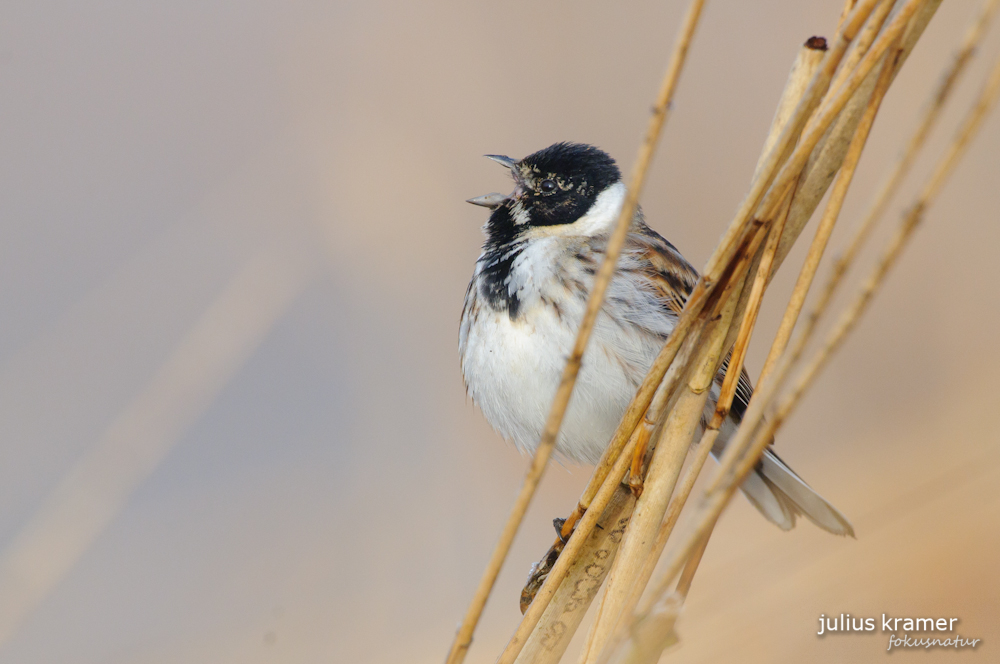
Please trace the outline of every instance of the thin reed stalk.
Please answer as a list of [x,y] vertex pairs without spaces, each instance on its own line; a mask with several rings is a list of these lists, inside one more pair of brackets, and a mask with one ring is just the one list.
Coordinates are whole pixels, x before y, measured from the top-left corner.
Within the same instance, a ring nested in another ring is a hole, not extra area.
[[831,195],[810,246],[784,314],[760,375],[761,381],[772,371],[778,359],[785,350],[833,230],[838,219],[848,190],[851,184],[876,115],[892,80],[894,69],[893,62],[887,59],[854,136],[849,145],[842,165],[833,184]]
[[845,57],[830,86],[831,95],[839,90],[847,78],[855,69],[863,57],[867,54],[896,3],[896,0],[882,0],[875,9],[863,28],[854,41],[852,47]]
[[[889,49],[909,26],[910,20],[918,9],[927,0],[907,0],[895,13],[850,74],[843,82],[823,103],[810,122],[793,154],[784,165],[761,204],[757,214],[759,218],[772,219],[788,190],[798,178],[810,157],[828,129],[844,109],[865,80]],[[781,238],[789,247],[794,238]],[[777,253],[781,255],[781,244]]]
[[[806,332],[803,338],[806,342],[819,320],[820,313],[825,311],[844,277],[856,259],[861,248],[884,213],[903,180],[910,171],[952,92],[961,78],[986,32],[988,26],[1000,3],[996,0],[985,0],[976,17],[966,31],[963,41],[934,91],[919,123],[904,151],[881,187],[863,222],[859,225],[847,247],[836,259],[831,273],[821,290],[812,314],[806,318]],[[792,331],[788,322],[783,321],[782,326],[785,346]],[[769,355],[764,370],[772,369],[778,357]]]
[[559,661],[584,617],[593,599],[609,571],[634,508],[635,498],[627,487],[620,484],[608,506],[604,511],[578,554],[572,559],[567,578],[575,579],[573,583],[560,584],[551,601],[541,617],[538,628],[532,631],[516,661],[525,664],[543,664]]
[[835,327],[828,336],[823,346],[815,354],[788,395],[776,410],[776,421],[779,425],[791,412],[816,377],[858,322],[916,229],[923,219],[927,209],[933,203],[943,186],[958,164],[985,119],[1000,97],[1000,58],[998,58],[987,80],[975,102],[966,115],[947,149],[913,203],[908,208],[900,225],[873,271],[863,285],[852,304],[844,311]]
[[[844,158],[847,149],[874,88],[877,72],[873,67],[844,108],[807,163],[804,174],[800,179],[797,191],[775,259],[775,270],[780,266],[829,187]],[[903,31],[900,44],[896,49],[894,77],[905,62],[942,0],[927,0],[917,7]],[[898,16],[898,12],[890,15],[890,22],[895,22]]]
[[[700,291],[709,290],[737,251],[738,246],[744,242],[752,227],[751,220],[782,167],[782,157],[786,151],[798,138],[803,126],[826,92],[834,73],[849,45],[877,4],[877,0],[862,0],[845,20],[826,55],[821,66],[815,73],[807,89],[778,140],[767,154],[751,184],[751,188],[730,225],[707,264],[701,281],[688,302],[697,301]],[[789,160],[784,162],[784,175],[790,182],[792,169],[788,169]],[[804,157],[800,155],[801,167],[818,138],[816,137],[813,145],[804,150]],[[818,123],[824,130],[833,120],[832,115]],[[800,153],[801,144],[794,152]]]
[[621,483],[630,465],[630,456],[637,442],[637,437],[631,437],[596,495],[591,506],[580,520],[577,528],[522,618],[517,629],[498,660],[498,664],[515,661],[541,618],[573,563],[577,558],[599,517],[604,512]]
[[[873,68],[860,83],[833,123],[825,132],[814,147],[798,180],[791,207],[774,261],[771,276],[775,273],[827,190],[844,159],[847,149],[873,90],[877,72]],[[912,11],[910,20],[903,28],[900,47],[896,48],[893,56],[897,64],[893,76],[903,64],[939,4],[941,0],[928,0]],[[873,32],[865,27],[851,55],[861,65],[863,61],[857,57],[874,42],[870,39]],[[742,293],[738,313],[744,310],[749,293],[749,288]],[[871,22],[885,23],[880,11],[872,14]],[[726,344],[734,343],[737,330],[732,328]],[[818,128],[815,117],[808,126],[811,133]],[[891,15],[893,23],[899,23],[899,10]],[[755,272],[760,259],[759,254],[754,257],[753,268]],[[845,90],[841,84],[835,92],[839,95]],[[825,108],[828,104],[828,99],[823,102]],[[827,126],[825,120],[820,126]]]
[[[706,345],[694,362],[697,367],[669,412],[653,454],[643,491],[637,502],[633,518],[611,572],[597,614],[579,662],[594,662],[616,627],[638,576],[641,574],[655,541],[655,534],[662,522],[682,466],[699,427],[717,365],[722,361],[722,342],[724,335],[716,335],[716,343]],[[737,298],[730,298],[715,327],[729,326]]]

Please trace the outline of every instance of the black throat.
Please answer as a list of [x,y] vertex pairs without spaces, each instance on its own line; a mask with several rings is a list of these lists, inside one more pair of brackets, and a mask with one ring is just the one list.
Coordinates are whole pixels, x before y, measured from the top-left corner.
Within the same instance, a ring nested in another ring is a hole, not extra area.
[[511,210],[512,200],[498,207],[492,212],[486,228],[487,239],[483,247],[483,253],[478,262],[480,266],[479,292],[487,301],[491,308],[497,311],[507,311],[511,319],[515,319],[518,313],[520,302],[516,292],[511,292],[509,285],[513,263],[525,248],[526,240],[520,238],[519,230],[513,220]]
[[487,237],[479,263],[479,292],[495,311],[507,311],[512,320],[517,317],[521,303],[516,292],[510,288],[513,265],[526,246],[525,231],[533,227],[568,225],[574,223],[589,211],[599,195],[620,180],[620,172],[612,158],[600,149],[586,144],[556,143],[523,159],[511,168],[518,185],[515,198],[508,198],[492,212],[486,226]]

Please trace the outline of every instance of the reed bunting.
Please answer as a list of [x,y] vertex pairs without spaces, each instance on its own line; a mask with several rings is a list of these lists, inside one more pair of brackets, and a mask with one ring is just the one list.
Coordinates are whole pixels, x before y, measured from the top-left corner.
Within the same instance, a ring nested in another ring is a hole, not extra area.
[[[590,290],[626,193],[616,161],[600,149],[585,144],[558,143],[519,160],[497,155],[487,156],[510,169],[516,186],[510,195],[491,194],[468,201],[493,210],[484,227],[486,240],[466,293],[459,334],[461,365],[467,390],[496,431],[524,451],[536,449],[566,361],[572,349]],[[641,210],[637,212],[591,337],[555,449],[563,459],[592,464],[599,459],[649,367],[670,334],[699,275],[674,246],[646,225]],[[769,447],[741,488],[752,504],[769,520],[785,530],[793,528],[797,515],[804,515],[824,530],[841,535],[854,535],[848,519],[798,477]],[[743,371],[731,410],[712,452],[717,458],[744,414],[753,390],[748,377]],[[725,370],[716,379],[702,423],[712,416]]]

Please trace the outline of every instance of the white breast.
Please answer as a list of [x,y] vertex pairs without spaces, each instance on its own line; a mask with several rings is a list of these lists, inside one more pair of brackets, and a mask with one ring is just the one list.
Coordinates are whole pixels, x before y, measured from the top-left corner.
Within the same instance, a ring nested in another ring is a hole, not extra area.
[[[496,311],[481,301],[474,307],[467,306],[460,335],[463,374],[471,396],[496,430],[523,450],[532,452],[537,446],[567,358],[572,349],[593,277],[573,265],[575,249],[567,251],[566,238],[549,237],[533,240],[515,263],[510,279],[521,303],[516,321],[505,311]],[[609,303],[598,319],[557,443],[557,453],[577,462],[597,462],[638,385],[674,323],[665,316],[657,316],[655,333],[642,330],[618,316],[615,323],[606,311],[615,309]],[[623,278],[613,281],[608,302],[625,303],[625,309],[650,311],[659,309],[649,293]],[[469,297],[476,297],[474,286]]]

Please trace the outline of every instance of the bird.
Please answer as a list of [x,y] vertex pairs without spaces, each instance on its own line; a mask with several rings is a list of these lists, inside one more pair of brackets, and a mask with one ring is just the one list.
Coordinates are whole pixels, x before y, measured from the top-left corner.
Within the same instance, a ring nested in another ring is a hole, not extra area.
[[[492,193],[467,201],[491,210],[483,229],[486,238],[466,292],[459,328],[460,365],[467,392],[497,433],[527,454],[536,450],[566,361],[571,352],[595,278],[627,192],[614,158],[590,144],[559,142],[518,160],[502,155],[485,155],[509,169],[515,185],[511,194]],[[611,439],[631,399],[674,328],[685,303],[700,275],[673,245],[646,224],[642,210],[637,208],[587,347],[572,396],[554,449],[558,458],[568,462],[596,464]],[[769,446],[741,486],[741,491],[766,519],[785,531],[793,528],[800,515],[833,534],[854,536],[849,519],[801,479]],[[753,389],[747,372],[742,370],[733,404],[711,453],[718,459],[746,411]],[[722,367],[714,383],[701,426],[712,417],[726,366]]]

